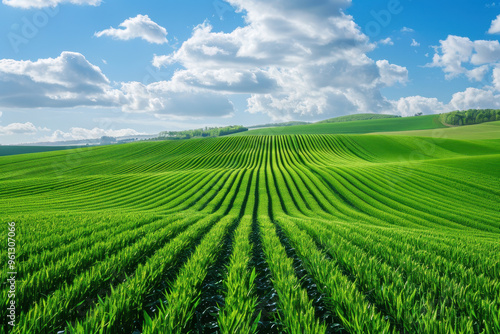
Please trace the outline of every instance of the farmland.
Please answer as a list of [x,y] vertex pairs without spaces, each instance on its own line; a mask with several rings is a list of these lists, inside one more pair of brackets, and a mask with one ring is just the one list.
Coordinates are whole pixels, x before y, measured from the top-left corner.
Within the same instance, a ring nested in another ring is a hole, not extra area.
[[[396,117],[356,120],[359,116],[354,115],[346,117],[340,117],[338,122],[334,122],[335,119],[322,122],[305,125],[299,125],[284,127],[276,127],[260,129],[235,134],[232,136],[274,135],[316,134],[359,134],[398,131],[427,130],[446,128],[441,122],[438,115],[433,115],[414,117]],[[353,120],[343,122],[342,119]]]
[[[147,142],[0,157],[0,208],[5,231],[9,222],[16,222],[16,328],[2,327],[1,333],[169,333],[457,333],[500,333],[500,146],[493,136],[482,140],[386,135],[342,135],[318,134],[341,126],[336,123],[278,128],[280,132],[315,129],[312,134],[258,135],[271,129],[254,130],[230,137],[158,142]],[[341,124],[352,133],[391,131],[399,121],[404,130],[440,129],[433,116],[385,119]],[[2,284],[2,319],[7,318],[7,283]],[[7,282],[7,270],[2,271],[2,282]],[[7,253],[2,253],[2,262],[7,264]],[[6,245],[7,232],[1,234]]]
[[[500,121],[491,122],[466,126],[451,127],[444,129],[440,129],[440,136],[451,139],[462,139],[464,138],[477,140],[500,139]],[[381,132],[380,134],[411,136],[435,137],[436,133],[435,129],[431,130],[400,131]]]
[[348,122],[357,121],[368,120],[379,119],[398,118],[398,116],[392,115],[368,113],[362,114],[364,113],[360,113],[358,114],[354,114],[336,117],[317,122],[318,123],[329,123]]

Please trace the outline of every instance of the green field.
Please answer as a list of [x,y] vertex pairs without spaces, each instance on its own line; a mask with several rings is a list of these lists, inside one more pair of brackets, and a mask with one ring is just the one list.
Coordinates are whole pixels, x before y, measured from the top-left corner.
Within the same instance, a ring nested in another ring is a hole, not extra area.
[[444,129],[423,130],[405,131],[393,131],[379,134],[399,135],[408,136],[419,136],[439,138],[460,139],[466,138],[469,139],[500,139],[500,120],[495,122],[489,122],[480,124],[464,126],[451,127]]
[[336,117],[317,122],[318,123],[329,123],[348,122],[365,120],[380,119],[396,118],[399,116],[383,114],[366,113],[362,113],[360,114],[355,114]]
[[439,115],[428,115],[430,116],[408,117],[388,118],[328,123],[316,123],[307,125],[303,125],[257,129],[245,132],[232,135],[234,136],[274,135],[314,134],[358,134],[382,132],[397,131],[406,131],[443,128],[445,127],[439,120]]
[[[488,135],[489,140],[463,140],[389,135],[324,135],[325,131],[351,133],[439,128],[434,116],[426,116],[255,130],[238,136],[180,141],[146,142],[23,155],[0,157],[0,199],[3,245],[7,245],[9,222],[15,222],[16,324],[11,333],[314,333],[500,333],[500,144],[494,135]],[[7,318],[7,283],[3,285],[1,316]],[[298,135],[260,136],[273,130],[282,135],[292,129]],[[1,282],[7,282],[9,268],[4,268]],[[7,254],[4,250],[1,261],[7,266]],[[7,333],[5,322],[0,333]]]
[[72,149],[76,147],[68,146],[0,146],[0,156],[16,155],[23,154],[36,153],[52,151],[57,151],[61,150]]

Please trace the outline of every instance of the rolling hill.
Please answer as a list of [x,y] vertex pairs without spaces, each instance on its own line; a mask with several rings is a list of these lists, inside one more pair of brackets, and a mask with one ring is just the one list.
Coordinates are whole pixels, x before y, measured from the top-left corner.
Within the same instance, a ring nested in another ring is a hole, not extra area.
[[358,114],[355,114],[336,117],[317,122],[315,123],[338,123],[343,122],[360,121],[365,120],[380,119],[397,118],[400,116],[382,114],[366,113],[362,113]]
[[383,132],[377,133],[380,134],[410,136],[417,136],[441,138],[458,139],[465,139],[463,138],[472,139],[500,139],[500,120],[495,122],[490,122],[472,125],[452,127],[427,130],[399,131]]
[[234,134],[234,136],[249,136],[272,135],[312,134],[358,134],[397,131],[425,130],[430,129],[442,128],[447,127],[441,123],[438,115],[428,115],[430,116],[408,117],[396,117],[377,119],[328,123],[317,123],[306,125],[301,125],[293,126],[258,129],[242,133]]
[[[15,244],[17,325],[10,333],[184,333],[188,331],[210,333],[278,333],[282,331],[293,333],[442,333],[447,332],[490,333],[499,332],[500,286],[500,146],[491,140],[460,140],[390,135],[329,135],[317,134],[338,124],[319,124],[279,129],[300,134],[260,137],[254,129],[254,135],[179,141],[149,142],[0,157],[0,192],[1,220],[10,223],[10,235],[3,233],[3,244]],[[439,128],[433,116],[349,122],[346,131],[371,132],[398,128]],[[0,312],[5,319],[8,307],[2,307]],[[7,293],[3,293],[2,304],[7,304]],[[3,262],[7,264],[7,252],[3,252]],[[4,269],[2,282],[9,277]]]

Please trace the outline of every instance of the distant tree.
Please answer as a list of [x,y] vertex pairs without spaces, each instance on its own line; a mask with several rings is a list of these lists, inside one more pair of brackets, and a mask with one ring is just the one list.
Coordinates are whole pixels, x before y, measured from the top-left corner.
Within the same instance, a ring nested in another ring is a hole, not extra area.
[[475,123],[478,124],[484,122],[485,117],[485,113],[482,111],[476,114],[476,116]]
[[419,112],[414,114],[415,118],[417,116],[422,116],[423,114],[423,112]]
[[474,114],[472,110],[468,110],[465,112],[465,116],[464,121],[466,125],[470,125],[473,124],[474,120]]
[[166,139],[185,139],[196,138],[215,137],[227,135],[239,132],[248,131],[248,129],[242,126],[229,126],[225,127],[208,127],[197,129],[192,130],[176,131],[169,131],[161,132],[158,138],[159,140]]
[[454,125],[458,126],[465,125],[478,124],[493,121],[500,120],[500,110],[486,109],[479,110],[477,109],[470,109],[465,111],[455,111],[444,114],[441,114],[440,118],[442,122],[450,125]]

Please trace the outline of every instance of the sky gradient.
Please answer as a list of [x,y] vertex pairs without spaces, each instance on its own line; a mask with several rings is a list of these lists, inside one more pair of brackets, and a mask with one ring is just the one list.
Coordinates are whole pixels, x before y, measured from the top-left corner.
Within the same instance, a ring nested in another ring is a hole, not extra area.
[[247,125],[294,120],[314,121],[359,112],[387,113],[408,116],[421,112],[428,114],[471,108],[500,108],[500,2],[484,1],[437,1],[385,0],[381,1],[315,0],[187,0],[183,1],[53,0],[3,0],[0,6],[0,137],[0,144],[96,138],[106,135],[115,136],[157,133],[161,131],[234,124]]

